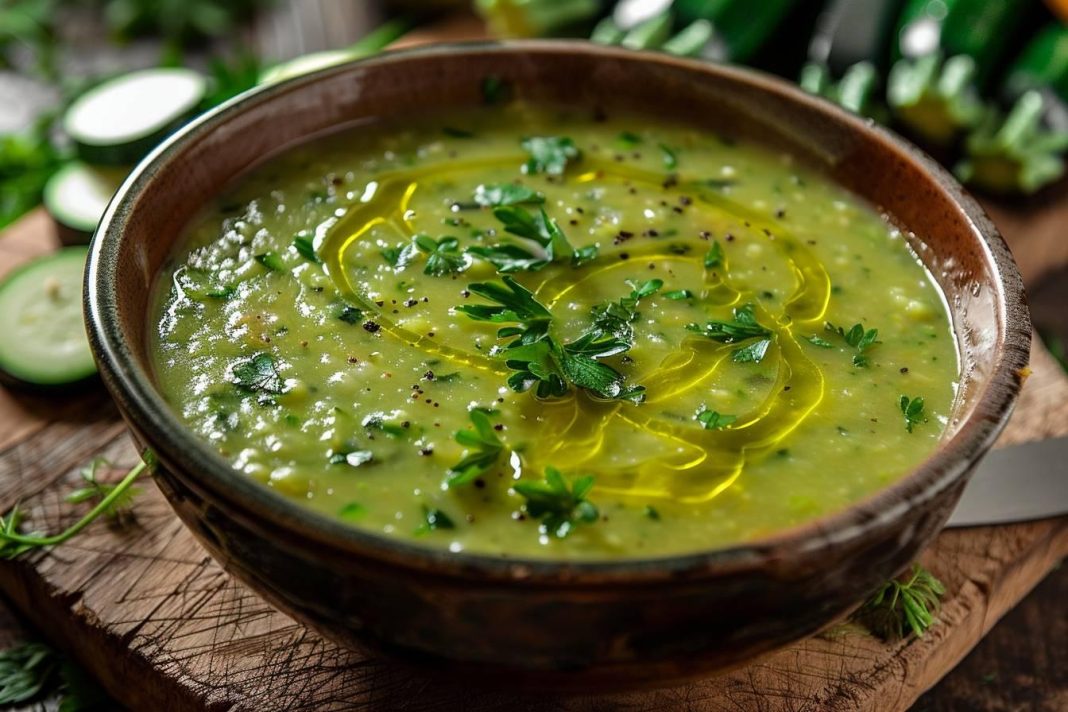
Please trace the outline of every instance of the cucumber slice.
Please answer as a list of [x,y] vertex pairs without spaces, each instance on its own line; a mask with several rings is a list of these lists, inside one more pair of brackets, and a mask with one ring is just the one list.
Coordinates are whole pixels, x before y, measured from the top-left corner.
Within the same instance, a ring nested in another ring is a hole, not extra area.
[[184,68],[158,68],[134,72],[111,79],[88,91],[73,102],[63,117],[63,128],[73,141],[79,157],[89,163],[107,165],[125,165],[135,163],[156,145],[195,114],[207,92],[207,81],[200,73]]
[[88,249],[83,247],[69,247],[35,260],[17,269],[0,281],[0,365],[0,375],[6,376],[6,380],[20,384],[38,386],[64,386],[84,381],[95,374],[96,368],[87,339],[82,314],[82,291],[83,275]]
[[79,162],[73,162],[64,166],[51,177],[45,186],[43,196],[44,205],[59,227],[59,237],[64,244],[87,244],[95,231],[107,206],[126,174],[125,169],[98,169]]

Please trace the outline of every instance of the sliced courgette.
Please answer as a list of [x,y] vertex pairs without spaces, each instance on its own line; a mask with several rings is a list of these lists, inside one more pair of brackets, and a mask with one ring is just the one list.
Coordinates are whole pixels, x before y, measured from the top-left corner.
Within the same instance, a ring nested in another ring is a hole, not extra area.
[[382,24],[352,45],[342,49],[310,53],[275,65],[263,71],[258,79],[261,84],[274,83],[357,59],[380,51],[405,34],[412,26],[410,21],[404,18],[398,18]]
[[896,59],[888,77],[888,101],[896,117],[913,133],[935,145],[948,146],[962,133],[978,125],[984,114],[982,92],[1006,52],[1017,40],[1030,19],[1039,12],[1040,4],[1035,0],[909,0],[904,7],[898,27],[897,40],[893,48]]
[[67,164],[54,174],[45,185],[43,196],[44,205],[57,224],[61,241],[65,244],[88,244],[110,200],[119,187],[127,172],[124,168],[94,168],[78,161]]
[[86,92],[73,102],[63,117],[63,129],[72,140],[79,157],[89,163],[101,165],[128,165],[136,162],[167,136],[186,122],[198,111],[207,92],[207,83],[204,77],[195,71],[183,68],[158,68],[134,72],[111,79]]
[[82,314],[82,285],[87,249],[83,247],[69,247],[30,262],[0,280],[0,368],[0,374],[6,381],[30,386],[65,386],[85,381],[95,374],[96,367],[88,345]]
[[1063,154],[1068,148],[1068,26],[1053,21],[1036,36],[1011,65],[1000,88],[1000,110],[991,110],[986,119],[965,141],[965,158],[954,169],[963,181],[987,191],[1005,194],[1034,192],[1059,178],[1065,171]]

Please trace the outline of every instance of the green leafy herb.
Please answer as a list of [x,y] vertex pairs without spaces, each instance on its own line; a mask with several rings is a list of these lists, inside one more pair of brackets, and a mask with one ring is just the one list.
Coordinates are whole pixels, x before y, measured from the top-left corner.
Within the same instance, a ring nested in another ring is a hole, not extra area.
[[204,296],[225,301],[234,297],[237,292],[237,288],[232,285],[226,285],[206,292]]
[[627,281],[627,285],[631,287],[631,293],[617,301],[607,302],[594,306],[591,311],[594,326],[600,333],[614,336],[629,343],[633,343],[633,324],[638,318],[637,306],[640,300],[651,296],[663,287],[663,281],[658,278],[641,282]]
[[661,143],[658,146],[662,155],[664,166],[670,171],[676,170],[678,163],[676,153],[669,147],[665,144]]
[[363,517],[367,511],[366,507],[358,502],[353,501],[346,504],[339,508],[337,515],[341,519],[349,521],[354,521]]
[[839,336],[850,346],[854,348],[853,364],[858,367],[865,367],[870,365],[870,360],[865,353],[880,342],[877,339],[879,330],[875,329],[865,330],[861,324],[857,323],[847,330],[828,322],[824,325],[826,330]]
[[567,259],[576,267],[597,257],[597,245],[591,245],[576,250],[570,243],[558,223],[541,208],[536,212],[532,212],[518,205],[501,205],[494,208],[494,216],[501,221],[506,232],[534,242],[543,249],[540,253],[523,246],[507,243],[486,247],[481,246],[469,248],[468,253],[492,263],[502,273],[539,270],[552,262]]
[[523,139],[521,145],[528,153],[530,157],[522,167],[523,172],[529,174],[546,173],[550,175],[562,175],[570,161],[581,159],[581,152],[570,138],[564,137],[540,137],[536,136]]
[[718,269],[724,265],[725,254],[719,242],[715,240],[705,256],[704,261],[704,266],[708,269]]
[[[117,488],[116,484],[99,482],[96,475],[101,467],[110,467],[110,463],[102,457],[93,459],[87,467],[81,469],[80,474],[86,485],[75,490],[65,497],[65,501],[69,503],[81,503],[90,501],[101,502]],[[133,499],[141,491],[136,487],[128,487],[119,496],[111,500],[110,506],[101,513],[108,518],[121,521],[128,517]]]
[[284,381],[277,371],[273,357],[267,353],[261,352],[235,363],[231,370],[232,377],[231,382],[245,392],[277,395],[285,392],[286,388]]
[[425,234],[418,234],[413,237],[413,245],[418,251],[427,255],[426,264],[423,271],[426,275],[439,276],[462,272],[470,265],[470,259],[458,249],[459,242],[455,237],[446,236],[436,240]]
[[514,183],[503,183],[499,184],[482,184],[478,185],[472,198],[476,204],[483,207],[495,207],[516,205],[526,203],[533,203],[537,204],[544,203],[545,199],[543,194],[526,186]]
[[23,534],[18,531],[23,516],[17,504],[6,516],[0,518],[0,558],[14,558],[27,551],[62,544],[80,532],[99,517],[115,511],[116,502],[128,501],[128,492],[136,480],[155,460],[147,455],[145,460],[139,463],[126,474],[121,481],[112,486],[84,516],[61,533],[54,535],[45,535],[37,533]]
[[573,267],[579,267],[596,259],[599,253],[599,248],[597,244],[592,244],[575,249],[571,256],[571,262]]
[[[49,133],[53,122],[49,118],[37,122],[31,130],[21,133],[0,134],[0,185],[4,186],[0,193],[0,228],[7,226],[22,215],[40,204],[44,187],[48,180],[62,164],[63,158],[53,146]],[[3,39],[2,20],[9,14],[15,20],[20,13],[17,5],[12,8],[0,8],[0,43]]]
[[643,142],[642,136],[630,131],[624,131],[619,134],[618,139],[619,144],[625,149],[630,149],[635,147]]
[[403,266],[402,261],[406,256],[406,247],[402,245],[387,247],[380,250],[380,254],[387,263],[393,267],[397,268]]
[[821,348],[831,348],[834,346],[830,342],[816,335],[812,335],[805,337],[810,343]]
[[531,516],[541,520],[541,530],[543,534],[557,538],[565,538],[580,524],[596,522],[599,516],[599,510],[586,498],[594,484],[594,478],[590,476],[581,476],[576,478],[569,484],[562,474],[554,467],[547,467],[543,481],[533,481],[521,480],[513,485],[514,491],[525,499],[524,509]]
[[269,270],[274,271],[283,271],[285,267],[284,263],[279,255],[273,251],[261,254],[255,255],[254,259]]
[[703,326],[696,324],[688,324],[686,328],[720,343],[731,344],[755,338],[759,340],[735,350],[732,356],[732,360],[739,363],[752,362],[759,362],[764,358],[771,342],[771,331],[756,321],[753,304],[747,304],[733,309],[733,321],[710,320]]
[[733,352],[732,357],[732,361],[739,363],[758,363],[763,360],[771,343],[771,339],[760,339],[738,349]]
[[353,325],[360,324],[363,320],[364,314],[361,309],[347,305],[342,307],[337,316],[338,319],[348,324]]
[[704,409],[695,416],[705,429],[716,430],[723,429],[737,421],[737,416],[722,414],[713,410]]
[[38,643],[24,643],[0,652],[0,704],[7,706],[31,700],[41,694],[48,684],[53,682],[57,668],[57,661],[53,651],[45,645]]
[[915,426],[928,421],[925,412],[925,405],[923,397],[910,398],[907,395],[902,395],[899,402],[899,406],[904,416],[906,429],[911,434]]
[[209,92],[203,103],[204,109],[216,106],[243,92],[258,86],[263,67],[258,56],[247,48],[243,48],[227,58],[214,57],[209,60],[208,67],[211,79]]
[[688,289],[682,289],[678,290],[672,290],[664,292],[663,296],[670,299],[678,301],[691,299],[695,296],[692,291]]
[[646,517],[651,520],[656,521],[660,521],[661,517],[657,509],[650,505],[646,505],[643,512]]
[[938,610],[945,587],[932,573],[918,564],[914,564],[910,572],[901,578],[888,581],[880,586],[867,600],[857,614],[857,618],[875,634],[886,640],[902,639],[909,631],[921,638],[934,622],[934,613]]
[[430,508],[424,505],[423,508],[423,522],[416,528],[416,534],[422,535],[439,529],[446,530],[450,530],[455,529],[455,524],[451,518],[441,510],[436,508]]
[[482,305],[465,305],[458,307],[459,311],[476,320],[498,323],[519,322],[528,324],[534,322],[548,322],[552,317],[551,312],[537,301],[531,292],[510,277],[506,276],[502,278],[503,284],[493,283],[473,283],[467,287],[470,291],[491,301],[496,302],[498,306]]
[[468,413],[474,428],[459,430],[455,435],[456,442],[466,447],[469,451],[459,462],[449,468],[445,484],[450,488],[472,482],[489,471],[499,463],[505,452],[505,446],[498,436],[486,410],[475,408]]
[[293,246],[299,254],[307,260],[315,264],[321,264],[321,260],[315,250],[313,236],[303,230],[294,237]]

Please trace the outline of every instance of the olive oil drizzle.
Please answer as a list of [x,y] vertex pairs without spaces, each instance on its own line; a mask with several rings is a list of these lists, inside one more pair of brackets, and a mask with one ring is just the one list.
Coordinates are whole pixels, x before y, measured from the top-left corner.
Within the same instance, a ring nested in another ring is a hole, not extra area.
[[[706,387],[729,358],[736,344],[717,344],[699,335],[686,335],[678,350],[638,377],[650,396],[643,406],[600,400],[576,388],[563,398],[548,400],[525,399],[521,407],[530,410],[528,421],[541,423],[547,437],[538,437],[539,447],[524,451],[524,468],[541,472],[547,464],[561,469],[595,473],[598,490],[623,496],[697,503],[715,498],[739,478],[748,458],[766,456],[816,408],[824,394],[824,376],[795,338],[794,327],[802,329],[822,320],[830,298],[830,280],[823,265],[810,250],[780,225],[696,180],[677,182],[678,188],[696,196],[700,205],[744,222],[785,257],[797,283],[778,316],[759,305],[753,294],[732,284],[725,256],[715,268],[704,267],[700,256],[667,254],[657,242],[630,251],[635,257],[662,262],[676,261],[701,267],[705,278],[695,302],[710,307],[726,307],[753,300],[760,322],[772,330],[771,345],[765,358],[777,359],[775,383],[761,403],[725,428],[712,430],[662,417],[652,407],[680,392]],[[388,225],[406,239],[417,231],[408,208],[422,181],[435,177],[520,164],[519,155],[424,166],[380,175],[361,201],[353,204],[327,235],[321,250],[326,268],[343,297],[373,317],[383,333],[428,354],[506,378],[509,372],[500,360],[489,355],[457,348],[405,328],[389,317],[360,286],[353,271],[345,268],[347,252],[378,225]],[[626,264],[602,259],[579,271],[564,267],[554,275],[548,270],[529,275],[541,282],[528,286],[550,310],[586,280],[597,278]],[[607,429],[617,420],[666,442],[655,458],[610,466],[605,457]],[[585,158],[582,173],[572,177],[573,182],[609,181],[660,187],[664,182],[663,175],[628,165]]]

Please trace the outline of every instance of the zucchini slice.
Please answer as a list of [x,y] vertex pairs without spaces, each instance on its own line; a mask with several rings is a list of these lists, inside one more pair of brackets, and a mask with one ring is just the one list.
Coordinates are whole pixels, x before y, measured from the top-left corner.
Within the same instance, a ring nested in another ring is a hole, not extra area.
[[45,185],[43,196],[44,205],[57,224],[61,241],[67,245],[88,243],[96,229],[107,206],[126,174],[126,169],[94,168],[80,162],[70,162],[55,173]]
[[398,18],[382,24],[353,44],[345,48],[316,52],[299,56],[275,65],[263,71],[259,78],[259,84],[265,84],[278,82],[357,59],[380,51],[412,29],[412,24],[407,18]]
[[63,129],[74,143],[78,156],[88,163],[104,165],[128,165],[136,162],[167,136],[195,115],[206,95],[207,81],[200,73],[184,68],[156,68],[129,73],[107,81],[86,92],[73,102],[63,117]]
[[15,270],[0,281],[0,375],[8,382],[41,387],[70,385],[87,380],[97,372],[89,346],[83,321],[82,302],[83,274],[88,250],[83,247],[69,247],[37,259]]

